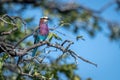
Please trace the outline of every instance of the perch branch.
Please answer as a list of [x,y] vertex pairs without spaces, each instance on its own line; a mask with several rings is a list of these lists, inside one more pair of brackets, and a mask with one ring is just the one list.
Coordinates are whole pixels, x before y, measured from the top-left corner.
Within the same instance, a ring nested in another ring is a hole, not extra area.
[[[65,53],[70,53],[70,55],[74,57],[76,61],[76,57],[77,57],[85,62],[86,62],[93,65],[97,67],[97,64],[94,63],[86,59],[85,59],[78,55],[73,51],[69,49],[67,49],[64,47],[58,44],[54,44],[47,41],[42,41],[44,42],[39,42],[38,44],[34,44],[34,45],[26,49],[22,50],[20,51],[22,52],[15,52],[16,54],[16,56],[28,54],[26,53],[28,52],[36,47],[42,46],[45,45],[49,45],[47,46],[56,48]],[[67,48],[69,46],[68,44]]]

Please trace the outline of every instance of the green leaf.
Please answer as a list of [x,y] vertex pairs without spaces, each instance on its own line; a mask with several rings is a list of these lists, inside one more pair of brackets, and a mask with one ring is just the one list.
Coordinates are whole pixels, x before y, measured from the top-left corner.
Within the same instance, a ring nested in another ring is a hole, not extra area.
[[48,38],[49,41],[51,41],[53,37],[53,33],[49,33]]
[[79,76],[78,75],[74,75],[72,78],[72,80],[81,80]]
[[0,62],[0,71],[2,67],[3,66],[3,62]]
[[60,38],[57,34],[53,33],[54,38],[58,40],[62,40],[62,38]]
[[55,75],[50,72],[50,71],[46,71],[48,72],[44,75],[48,78],[50,79],[48,80],[52,80],[54,76]]
[[62,26],[60,27],[65,26],[67,27],[71,25],[71,24],[66,21],[62,21],[62,19],[59,24],[59,26]]
[[49,41],[51,41],[53,37],[58,40],[62,40],[62,38],[60,38],[57,34],[53,33],[49,33],[48,38]]
[[52,74],[49,79],[52,80],[54,76],[54,74]]
[[82,38],[84,37],[80,35],[76,37],[77,42],[79,39],[84,40],[86,39]]

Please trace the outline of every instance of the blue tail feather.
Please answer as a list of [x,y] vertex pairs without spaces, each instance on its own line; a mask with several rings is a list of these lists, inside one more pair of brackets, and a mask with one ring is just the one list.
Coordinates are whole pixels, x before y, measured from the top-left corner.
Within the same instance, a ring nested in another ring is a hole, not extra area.
[[[36,38],[35,39],[34,44],[38,43],[40,41],[44,41],[47,37],[47,35],[42,36],[44,35],[38,35],[34,37]],[[38,48],[37,46],[36,49],[35,47],[32,53],[32,57],[34,57]]]
[[34,57],[36,52],[38,48],[37,46],[36,49],[35,47],[32,53],[32,57]]
[[[39,38],[38,35],[33,38],[35,38],[34,43],[35,44],[39,42]],[[32,57],[34,57],[36,52],[38,48],[37,46],[36,48],[34,48],[32,53]]]

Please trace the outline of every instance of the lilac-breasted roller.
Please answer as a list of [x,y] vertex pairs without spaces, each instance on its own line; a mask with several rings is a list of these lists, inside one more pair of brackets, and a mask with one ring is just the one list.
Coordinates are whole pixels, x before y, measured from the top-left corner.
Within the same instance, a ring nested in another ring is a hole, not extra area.
[[[39,27],[38,31],[37,29],[35,36],[34,34],[34,44],[39,43],[37,42],[42,41],[46,40],[47,37],[49,33],[48,22],[47,24],[48,20],[48,17],[42,17],[41,19],[40,17]],[[32,57],[33,56],[34,57],[38,47],[37,47],[33,49]]]

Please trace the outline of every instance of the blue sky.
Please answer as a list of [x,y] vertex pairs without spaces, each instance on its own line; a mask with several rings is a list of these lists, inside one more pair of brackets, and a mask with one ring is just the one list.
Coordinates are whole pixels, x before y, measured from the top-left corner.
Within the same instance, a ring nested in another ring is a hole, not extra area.
[[[98,66],[97,68],[92,65],[91,65],[80,60],[77,61],[79,61],[78,66],[78,70],[74,71],[77,73],[82,77],[82,80],[84,80],[89,77],[93,78],[91,79],[94,80],[120,80],[120,75],[119,77],[120,69],[120,63],[119,65],[120,57],[119,59],[120,53],[120,49],[119,44],[115,43],[116,42],[112,42],[103,34],[99,34],[94,38],[89,37],[88,35],[83,32],[79,33],[82,34],[84,36],[86,40],[84,41],[80,41],[75,43],[75,45],[71,47],[74,50],[76,50],[76,54],[77,53],[83,57],[98,64]],[[83,5],[88,7],[92,9],[99,10],[101,6],[102,6],[111,0],[76,0],[76,2],[80,2]],[[111,21],[120,21],[120,15],[117,14],[119,13],[114,12],[114,7],[115,9],[116,5],[113,5],[103,13],[100,15],[107,19]],[[41,10],[35,9],[34,10],[30,10],[25,12],[23,16],[25,17],[29,17],[34,16],[35,18],[34,24],[37,25],[38,25],[39,19],[43,14],[42,12],[41,14]],[[66,33],[70,35],[68,36],[74,37],[74,35],[68,31],[67,31],[63,29],[63,33]],[[58,23],[56,22],[53,23],[55,24],[50,24],[48,25],[52,26]],[[102,24],[104,28],[106,25]],[[106,27],[105,30],[106,31],[107,31]],[[72,40],[74,40],[73,38]]]
[[[119,59],[120,53],[120,49],[119,44],[112,42],[102,34],[98,34],[94,39],[92,39],[86,35],[85,34],[86,40],[86,41],[81,43],[80,48],[80,53],[79,51],[80,55],[81,55],[86,58],[93,61],[94,62],[98,64],[98,67],[96,68],[90,65],[83,62],[80,63],[79,67],[79,71],[76,72],[81,74],[80,75],[83,77],[83,80],[87,77],[90,77],[94,80],[120,80],[120,76],[119,75],[120,71],[119,67],[120,69],[120,63],[119,65],[120,57]],[[81,2],[84,5],[90,7],[88,8],[99,10],[101,6],[102,6],[108,2],[113,0],[96,0],[98,1],[94,0],[80,0],[80,4]],[[114,5],[112,6],[100,15],[102,16],[106,19],[112,21],[120,21],[120,16],[118,12],[117,14],[114,10],[116,6],[117,5]],[[107,27],[103,24],[102,23],[103,27]]]

